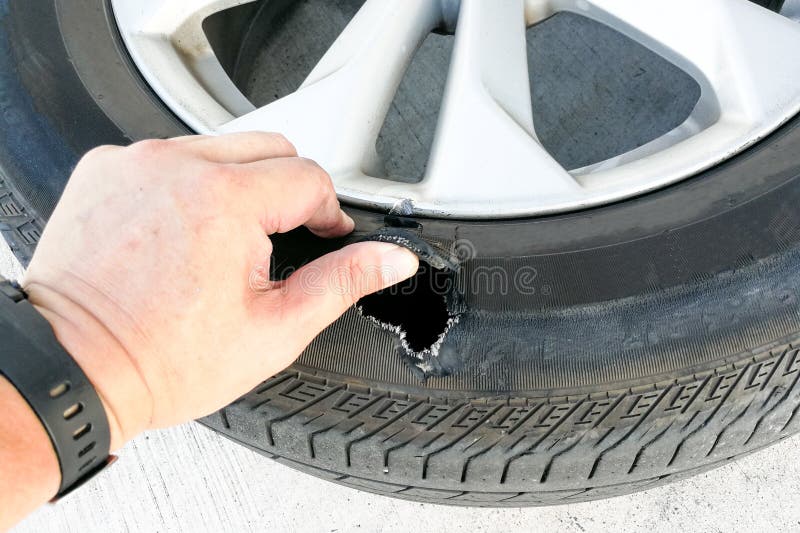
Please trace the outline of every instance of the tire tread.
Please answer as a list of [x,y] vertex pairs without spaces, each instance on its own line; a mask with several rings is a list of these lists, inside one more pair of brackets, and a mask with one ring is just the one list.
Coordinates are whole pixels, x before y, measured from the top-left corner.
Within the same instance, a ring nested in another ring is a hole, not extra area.
[[38,218],[31,215],[32,211],[29,205],[0,171],[0,230],[11,250],[23,265],[27,265],[42,234],[43,226]]
[[798,429],[800,362],[796,339],[779,347],[742,355],[739,359],[702,372],[583,395],[518,398],[420,398],[313,375],[301,369],[290,369],[270,379],[260,388],[203,422],[226,436],[290,466],[351,487],[407,499],[459,505],[517,506],[582,501],[632,492],[715,467],[791,435]]

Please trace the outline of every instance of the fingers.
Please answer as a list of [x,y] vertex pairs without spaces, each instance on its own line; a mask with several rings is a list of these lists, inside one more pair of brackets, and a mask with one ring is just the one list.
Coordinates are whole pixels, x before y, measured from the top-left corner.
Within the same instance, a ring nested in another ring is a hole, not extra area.
[[245,164],[267,159],[297,157],[297,150],[282,134],[266,132],[241,132],[214,137],[210,136],[181,137],[172,140],[183,144],[196,153],[211,161],[224,164]]
[[322,204],[318,210],[308,220],[303,223],[312,233],[324,238],[329,238],[343,236],[350,233],[354,230],[355,226],[353,219],[342,210],[335,192],[329,193],[326,192]]
[[173,143],[180,144],[186,144],[194,142],[201,140],[212,138],[210,135],[206,135],[192,134],[194,135],[189,135],[169,138],[168,140]]
[[314,233],[322,237],[334,237],[348,234],[354,229],[354,221],[341,210],[334,188],[328,174],[312,161],[298,158],[282,158],[237,166],[236,170],[250,190],[248,197],[252,209],[256,210],[267,234],[283,233],[304,225]]
[[309,160],[298,158],[296,149],[285,137],[277,133],[257,132],[245,132],[218,136],[189,136],[175,138],[169,141],[177,144],[210,161],[229,166],[227,172],[245,186],[247,193],[245,203],[251,206],[268,234],[286,232],[303,225],[320,237],[334,237],[351,233],[355,223],[341,209],[329,175],[315,163]]
[[340,316],[362,297],[400,282],[413,276],[419,268],[419,261],[416,255],[404,248],[387,243],[366,242],[351,245],[322,257],[299,270],[287,279],[281,288],[282,293],[281,312],[288,327],[294,327],[296,334],[304,337],[304,342],[310,342],[316,335]]

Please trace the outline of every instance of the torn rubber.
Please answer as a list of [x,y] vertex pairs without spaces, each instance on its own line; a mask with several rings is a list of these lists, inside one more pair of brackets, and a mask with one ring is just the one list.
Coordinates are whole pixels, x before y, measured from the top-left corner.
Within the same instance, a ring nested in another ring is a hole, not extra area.
[[388,242],[408,249],[420,257],[420,268],[414,276],[405,281],[359,300],[357,307],[360,313],[378,326],[396,335],[401,348],[401,352],[416,369],[426,375],[441,365],[432,364],[432,359],[438,357],[440,348],[451,328],[458,322],[462,309],[463,299],[459,297],[456,275],[461,266],[452,251],[441,244],[429,242],[416,233],[408,229],[386,227],[364,237],[359,241]]
[[460,268],[459,260],[454,250],[441,243],[429,241],[409,229],[393,227],[384,227],[359,239],[359,242],[369,241],[388,242],[408,249],[417,255],[421,260],[436,269],[454,272],[458,272]]

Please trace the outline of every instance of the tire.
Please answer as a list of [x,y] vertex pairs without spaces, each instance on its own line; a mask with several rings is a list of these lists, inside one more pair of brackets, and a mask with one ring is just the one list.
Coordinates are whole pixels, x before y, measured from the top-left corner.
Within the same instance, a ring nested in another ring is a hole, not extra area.
[[[317,338],[294,366],[232,404],[202,422],[225,436],[292,467],[356,488],[407,499],[464,505],[517,506],[582,501],[633,492],[712,468],[796,433],[800,424],[800,353],[800,127],[797,117],[756,145],[719,166],[669,188],[612,205],[570,214],[500,222],[395,218],[351,208],[360,236],[390,223],[414,226],[425,239],[442,247],[468,245],[474,256],[465,263],[456,284],[464,308],[426,372],[402,349],[397,338],[353,309]],[[5,237],[23,262],[29,257],[58,194],[80,154],[95,145],[185,134],[186,130],[149,91],[125,54],[106,4],[99,0],[0,0],[0,130],[16,134],[0,136],[0,220]],[[301,230],[275,238],[275,267],[280,270],[306,262],[343,243],[320,240]],[[504,290],[497,292],[485,280],[498,270],[510,276]]]

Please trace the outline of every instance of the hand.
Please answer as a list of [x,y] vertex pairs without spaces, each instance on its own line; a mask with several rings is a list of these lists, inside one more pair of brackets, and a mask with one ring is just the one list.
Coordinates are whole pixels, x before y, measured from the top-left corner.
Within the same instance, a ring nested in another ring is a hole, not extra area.
[[112,428],[112,450],[142,430],[174,424],[214,412],[293,362],[307,344],[322,330],[361,297],[412,276],[418,267],[417,258],[408,251],[383,242],[351,245],[300,269],[284,282],[273,283],[266,280],[272,247],[268,236],[304,225],[321,237],[341,236],[353,231],[353,221],[341,210],[329,177],[316,163],[298,157],[293,146],[279,134],[248,133],[217,137],[191,137],[141,142],[125,148],[105,146],[92,151],[80,161],[43,235],[23,283],[31,301],[49,321],[60,341],[85,371],[104,401]]

